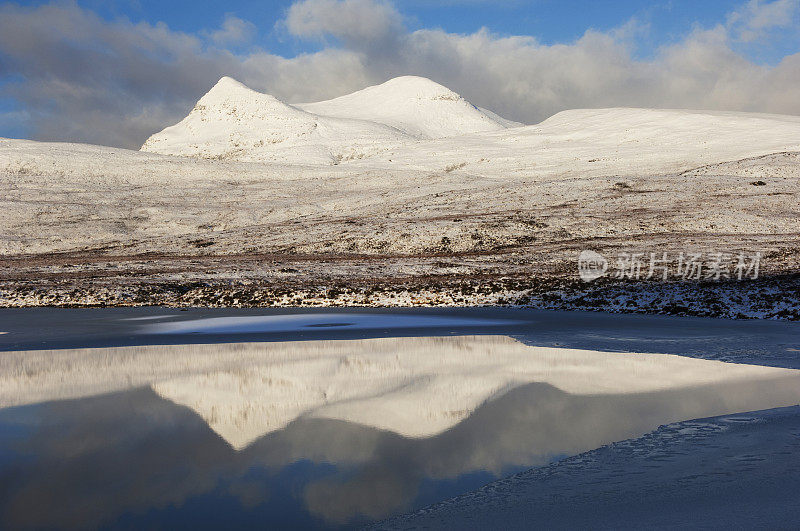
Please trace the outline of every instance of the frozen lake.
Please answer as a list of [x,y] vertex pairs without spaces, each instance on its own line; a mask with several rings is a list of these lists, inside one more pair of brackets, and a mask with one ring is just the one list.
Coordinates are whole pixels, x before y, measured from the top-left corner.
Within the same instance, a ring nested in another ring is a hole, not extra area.
[[[800,329],[796,323],[717,320],[504,309],[330,310],[225,310],[142,309],[25,309],[0,311],[0,524],[0,527],[135,528],[353,528],[391,518],[469,492],[495,480],[623,440],[639,438],[665,424],[791,406],[800,403]],[[488,513],[500,527],[503,513]]]

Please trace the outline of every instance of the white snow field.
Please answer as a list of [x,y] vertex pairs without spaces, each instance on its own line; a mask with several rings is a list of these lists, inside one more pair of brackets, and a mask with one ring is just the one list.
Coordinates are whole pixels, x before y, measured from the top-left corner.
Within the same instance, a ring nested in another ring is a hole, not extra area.
[[662,354],[605,352],[529,346],[504,336],[432,338],[390,338],[359,340],[123,347],[7,352],[0,358],[0,408],[99,395],[150,386],[158,395],[192,409],[235,449],[242,449],[266,434],[282,429],[299,417],[338,419],[414,438],[435,437],[465,420],[480,406],[530,382],[545,383],[573,396],[604,396],[684,390],[689,394],[664,408],[654,408],[660,415],[632,428],[627,421],[614,429],[598,430],[598,438],[573,449],[580,451],[649,431],[662,423],[711,415],[792,405],[800,402],[800,370],[729,363]]
[[[251,249],[307,252],[413,253],[437,247],[446,236],[450,251],[489,250],[534,236],[540,240],[563,239],[565,231],[575,237],[681,233],[800,234],[800,216],[796,216],[800,170],[800,117],[735,113],[638,109],[567,110],[535,126],[508,128],[435,83],[419,78],[400,78],[336,100],[294,107],[253,91],[229,78],[223,78],[182,122],[151,137],[140,152],[95,146],[0,139],[0,253],[6,255],[113,247],[133,251],[197,251],[186,239],[215,238],[214,251],[229,253]],[[751,186],[755,179],[765,180],[766,187]]]
[[[622,108],[565,111],[533,126],[519,126],[476,108],[439,84],[420,78],[406,77],[326,102],[291,106],[223,77],[182,122],[150,137],[140,152],[96,146],[0,139],[0,276],[16,283],[50,273],[61,279],[88,270],[119,279],[131,265],[91,263],[76,257],[65,271],[48,252],[129,257],[155,255],[139,265],[139,278],[176,280],[285,280],[295,274],[276,271],[298,271],[299,283],[316,282],[327,275],[346,280],[357,274],[373,279],[445,274],[541,277],[558,270],[574,272],[574,258],[581,248],[651,251],[763,251],[763,271],[794,272],[800,264],[800,117],[759,114]],[[217,264],[197,274],[200,261],[165,262],[163,256],[242,256],[260,253],[319,258],[272,269],[250,264]],[[4,296],[11,304],[36,303],[28,293]],[[330,262],[325,256],[366,256],[370,261]],[[32,255],[46,256],[41,263],[25,262]]]

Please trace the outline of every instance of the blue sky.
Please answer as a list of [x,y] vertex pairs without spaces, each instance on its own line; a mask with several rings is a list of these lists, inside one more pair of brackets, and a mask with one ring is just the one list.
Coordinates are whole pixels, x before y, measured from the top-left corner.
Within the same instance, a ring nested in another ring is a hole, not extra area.
[[608,0],[459,1],[455,0],[228,0],[48,0],[0,2],[0,136],[104,143],[134,148],[153,132],[178,120],[221,75],[230,75],[257,89],[290,102],[327,99],[405,74],[428,76],[483,106],[520,121],[534,123],[564,108],[622,106],[699,108],[800,114],[800,0]]

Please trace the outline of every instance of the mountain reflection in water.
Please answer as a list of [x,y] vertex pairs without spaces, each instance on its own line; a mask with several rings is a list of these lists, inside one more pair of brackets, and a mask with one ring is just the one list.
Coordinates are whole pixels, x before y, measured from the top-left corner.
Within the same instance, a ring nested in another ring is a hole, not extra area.
[[0,491],[0,527],[271,527],[338,527],[371,522],[472,489],[495,477],[644,433],[667,422],[796,404],[800,401],[800,376],[793,370],[731,364],[666,355],[607,353],[526,346],[506,337],[457,337],[449,338],[407,338],[267,344],[140,347],[6,353],[0,362]]

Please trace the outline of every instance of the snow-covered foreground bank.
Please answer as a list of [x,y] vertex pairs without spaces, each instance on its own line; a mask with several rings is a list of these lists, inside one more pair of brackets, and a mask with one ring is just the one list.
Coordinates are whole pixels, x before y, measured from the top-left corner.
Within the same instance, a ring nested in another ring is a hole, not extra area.
[[[198,288],[196,304],[302,304],[320,290],[328,304],[360,304],[359,297],[336,298],[327,292],[405,282],[394,304],[424,304],[444,294],[439,304],[449,304],[448,287],[508,278],[532,282],[576,278],[576,256],[588,247],[612,256],[621,252],[648,253],[763,253],[762,274],[797,274],[800,262],[800,117],[651,109],[606,109],[565,111],[537,125],[520,126],[473,106],[444,87],[420,78],[402,78],[357,94],[325,102],[292,106],[228,80],[221,81],[182,122],[151,138],[143,147],[158,154],[82,145],[0,140],[0,299],[1,305],[193,303],[182,296]],[[514,290],[496,290],[495,300],[513,298]],[[783,307],[753,314],[779,317]],[[465,304],[481,304],[481,300],[461,297]],[[434,296],[419,294],[430,286]]]
[[668,424],[643,437],[620,442],[489,484],[479,490],[377,525],[375,529],[527,529],[536,528],[559,529],[661,529],[690,528],[727,529],[731,528],[786,529],[797,527],[800,508],[800,407],[796,407]]

